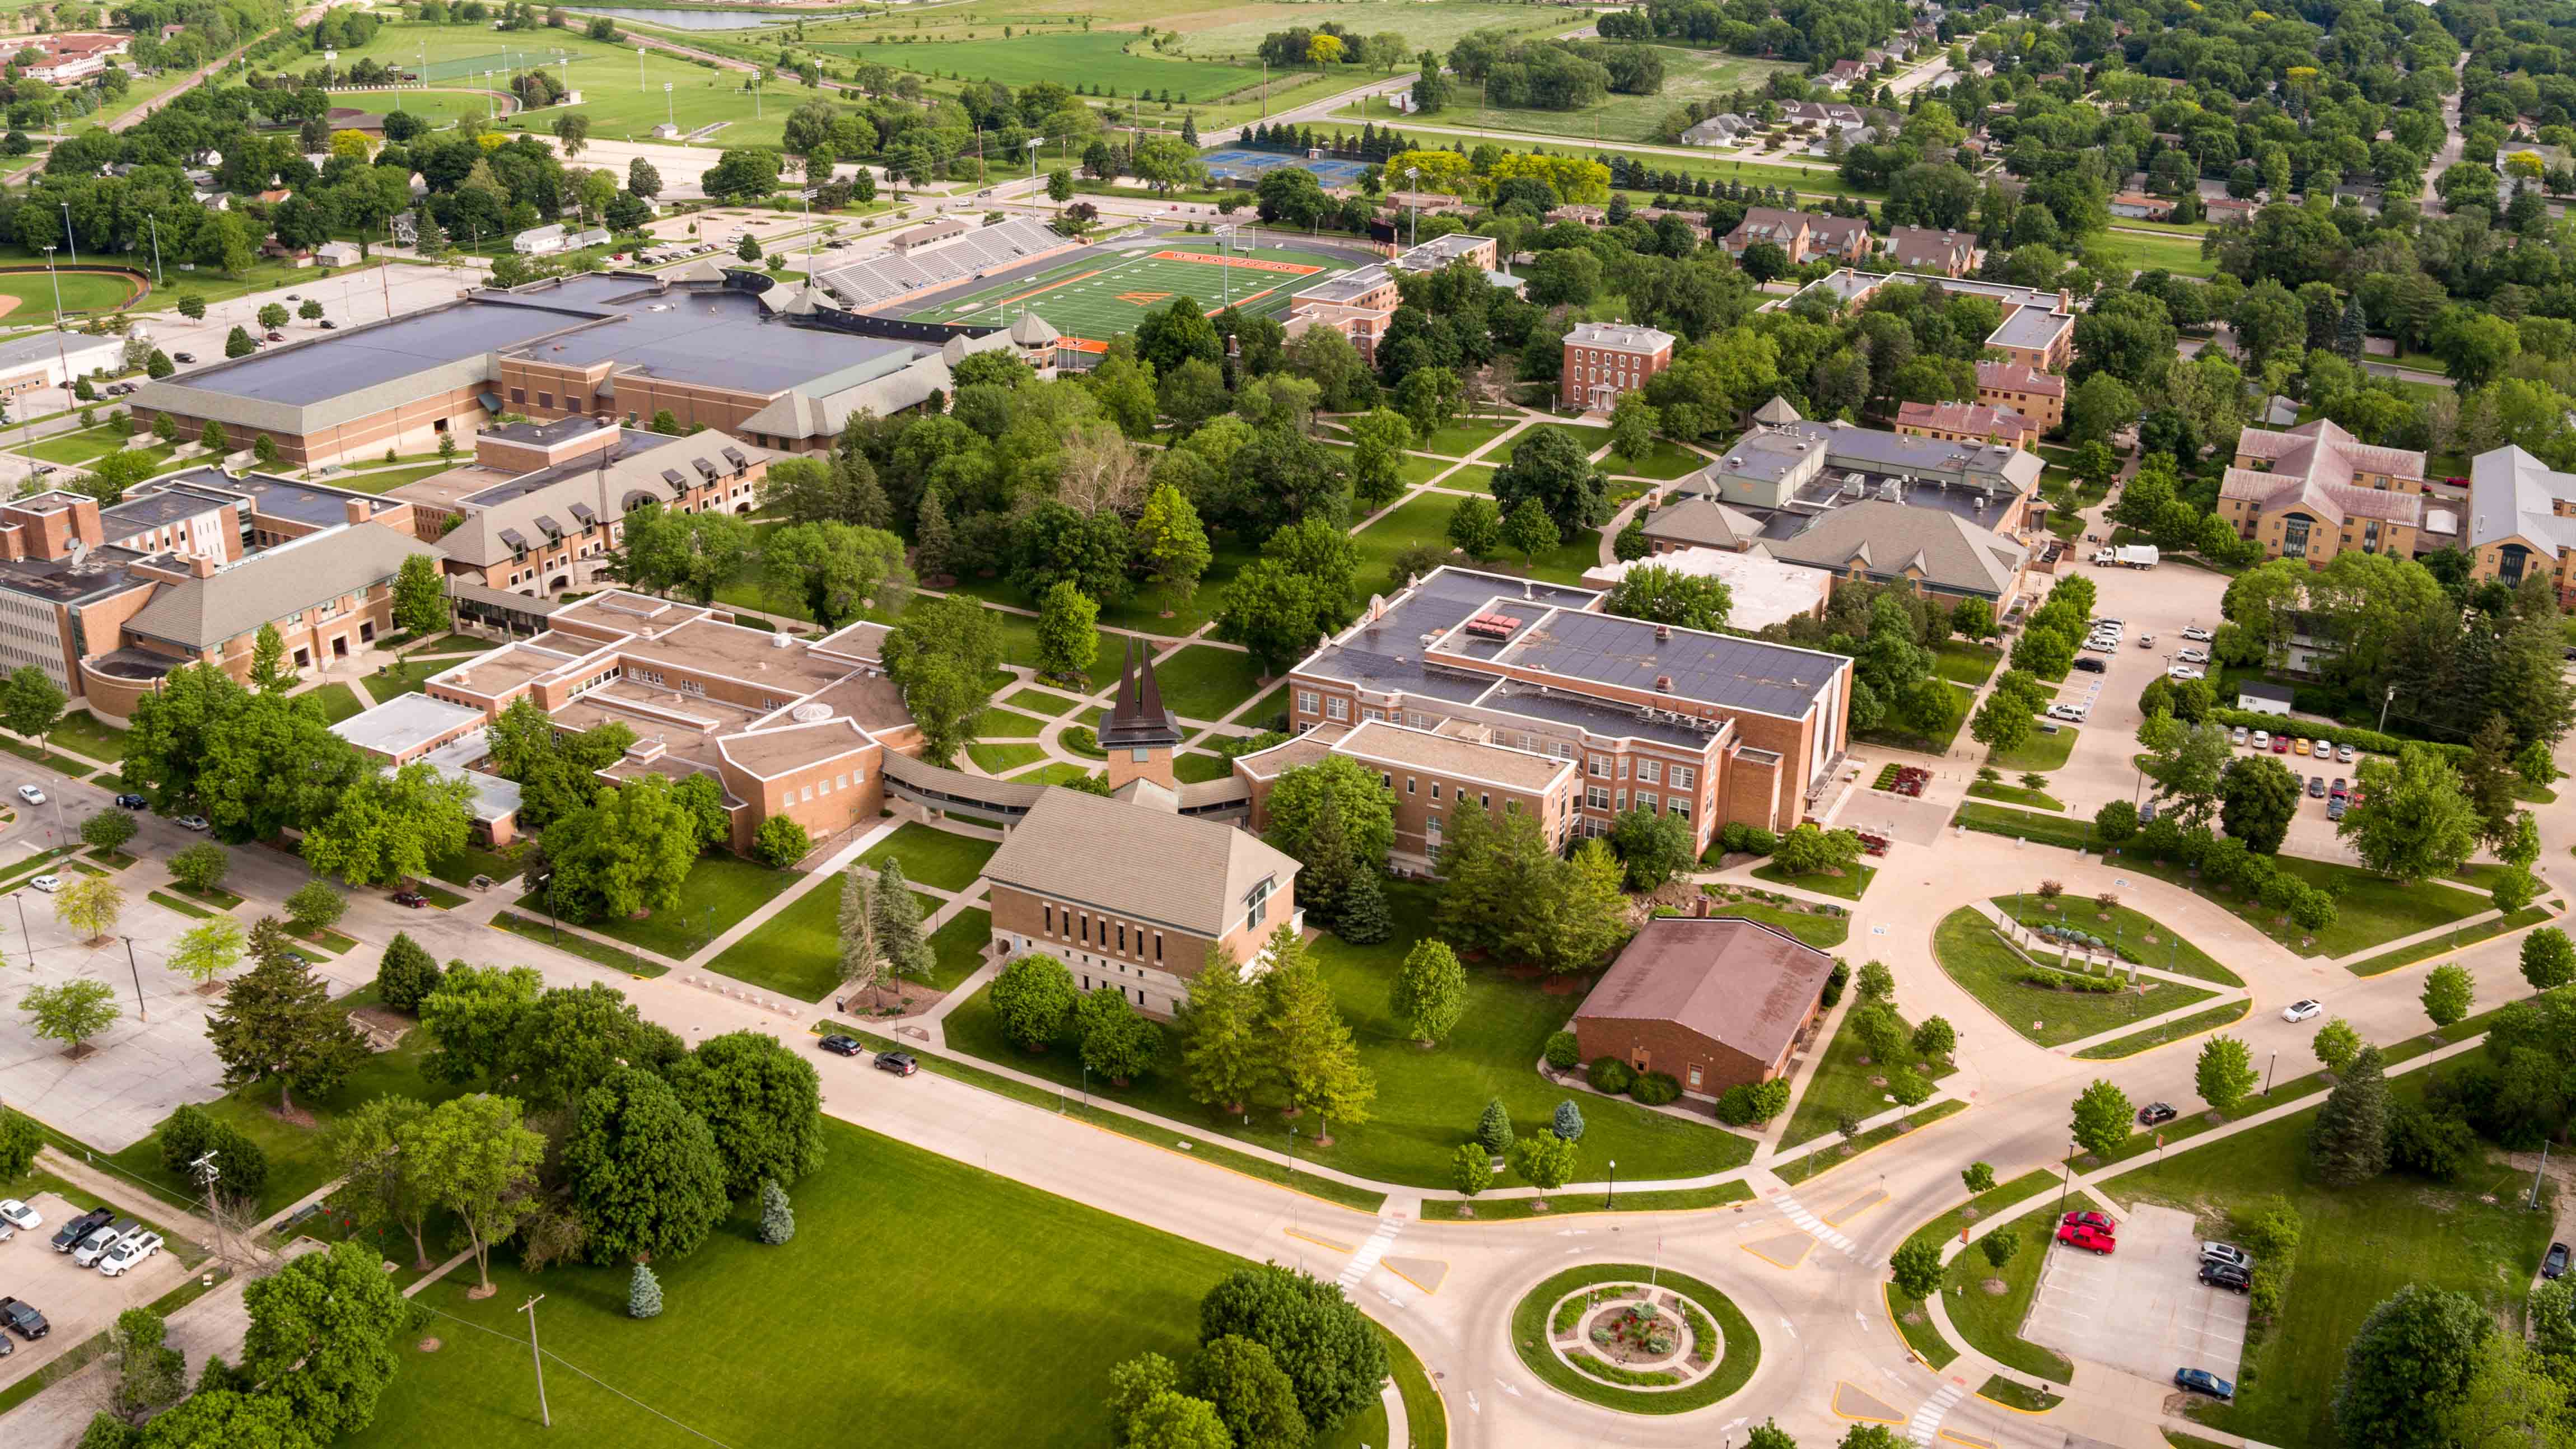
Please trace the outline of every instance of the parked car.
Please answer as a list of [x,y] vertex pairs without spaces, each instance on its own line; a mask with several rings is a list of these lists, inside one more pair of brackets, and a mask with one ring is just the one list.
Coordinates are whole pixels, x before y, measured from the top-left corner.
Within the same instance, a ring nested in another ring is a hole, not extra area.
[[896,1051],[876,1053],[872,1064],[878,1069],[892,1072],[900,1076],[911,1076],[919,1070],[917,1060],[908,1053]]
[[2169,667],[2166,673],[2168,677],[2177,681],[2205,680],[2206,674],[2204,670],[2191,666],[2177,663]]
[[2569,1266],[2570,1250],[2565,1242],[2553,1242],[2546,1256],[2540,1273],[2544,1280],[2555,1280],[2564,1275]]
[[2349,802],[2348,797],[2329,798],[2327,816],[2330,821],[2339,821],[2345,817]]
[[2252,736],[2251,743],[2252,749],[2258,752],[2271,750],[2272,745],[2272,737],[2267,730],[2256,730]]
[[31,805],[41,805],[47,803],[47,795],[35,785],[29,784],[18,787],[16,793],[21,800]]
[[2117,1221],[2102,1212],[2085,1210],[2065,1213],[2061,1220],[2062,1224],[2085,1226],[2106,1234],[2116,1234],[2118,1227]]
[[2155,635],[2149,633],[2141,635],[2137,645],[2142,649],[2153,649],[2155,642]]
[[2174,1384],[2184,1392],[2204,1394],[2224,1402],[2233,1402],[2233,1382],[2219,1378],[2205,1370],[2193,1369],[2178,1369],[2174,1376]]
[[2275,736],[2270,747],[2271,753],[2278,755],[2286,754],[2290,747],[2289,736]]
[[2340,763],[2349,763],[2355,761],[2356,753],[2354,747],[2348,744],[2340,744],[2335,747],[2335,759]]
[[2231,746],[2241,748],[2247,745],[2249,737],[2248,727],[2238,726],[2233,729],[2231,736]]
[[2236,1265],[2204,1260],[2197,1276],[2202,1284],[2240,1293],[2250,1293],[2251,1273]]
[[210,823],[205,817],[194,814],[184,814],[175,818],[174,823],[186,830],[203,832],[210,829]]
[[2063,704],[2051,704],[2045,712],[2049,718],[2063,720],[2075,723],[2081,723],[2087,718],[2087,710],[2082,706]]
[[2117,641],[2096,636],[2087,639],[2082,646],[2084,650],[2096,653],[2111,653],[2117,648]]
[[843,1034],[834,1034],[823,1037],[819,1044],[822,1049],[835,1054],[847,1057],[854,1057],[860,1054],[864,1049],[861,1043],[854,1038]]
[[93,1232],[114,1220],[113,1209],[102,1207],[87,1212],[65,1223],[52,1238],[52,1246],[56,1252],[70,1252]]
[[2252,1255],[2245,1250],[2232,1244],[2205,1240],[2201,1245],[2201,1255],[2204,1262],[2223,1262],[2250,1271],[2253,1265]]
[[40,892],[49,894],[57,891],[61,883],[60,876],[52,874],[45,874],[34,877],[29,883],[32,888]]
[[287,339],[281,331],[273,331],[266,332],[264,340],[270,342],[281,342]]
[[0,1201],[0,1221],[4,1221],[16,1229],[32,1231],[42,1226],[43,1220],[40,1214],[25,1202],[13,1198]]
[[2347,797],[2349,788],[2345,777],[2335,777],[2329,787],[2329,798],[2336,800],[2341,800]]
[[2323,776],[2311,776],[2307,783],[2307,794],[2312,798],[2323,798],[2327,792],[2326,782]]
[[2295,737],[2292,742],[2292,752],[2299,756],[2308,756],[2311,752],[2311,741],[2305,737]]
[[337,330],[338,323],[329,319],[324,319],[317,322],[317,326],[322,330]]
[[2187,640],[2201,642],[2211,642],[2215,639],[2213,632],[2196,625],[2184,627],[2180,634]]
[[2057,1242],[2068,1246],[2093,1252],[2099,1255],[2108,1255],[2116,1251],[2116,1241],[2111,1235],[2081,1224],[2066,1224],[2057,1231]]
[[185,352],[179,352],[172,355],[172,361],[183,364],[194,364],[197,360],[193,353]]
[[2210,662],[2210,655],[2204,650],[2188,647],[2179,651],[2176,657],[2181,662],[2204,665]]
[[103,1276],[116,1277],[145,1261],[164,1246],[162,1235],[149,1231],[139,1231],[116,1244],[98,1262],[98,1270]]
[[2107,673],[2107,664],[2099,659],[2088,657],[2081,657],[2073,661],[2073,667],[2084,672],[2099,674]]
[[2155,1127],[2174,1120],[2178,1114],[2175,1108],[2167,1103],[2159,1101],[2150,1103],[2138,1111],[2138,1120],[2142,1126]]
[[132,793],[125,793],[114,796],[114,802],[117,806],[130,810],[139,811],[148,809],[149,802],[143,795]]
[[76,1266],[85,1268],[93,1266],[109,1251],[118,1244],[141,1230],[140,1224],[133,1219],[121,1219],[108,1226],[96,1229],[73,1250],[72,1257]]
[[2296,1023],[2305,1021],[2320,1015],[2323,1010],[2322,1003],[2315,999],[2301,999],[2284,1008],[2282,1015],[2285,1022]]
[[424,907],[429,904],[428,898],[419,891],[404,890],[393,893],[390,898],[394,904],[415,909]]
[[29,1341],[43,1338],[50,1333],[50,1325],[42,1313],[26,1302],[13,1296],[0,1298],[0,1323]]

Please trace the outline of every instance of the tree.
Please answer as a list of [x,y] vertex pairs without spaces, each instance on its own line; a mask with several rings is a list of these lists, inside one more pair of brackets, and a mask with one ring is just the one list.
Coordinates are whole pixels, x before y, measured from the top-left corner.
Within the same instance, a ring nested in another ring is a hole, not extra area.
[[1640,563],[1631,565],[1612,588],[1603,606],[1611,614],[1713,632],[1724,628],[1731,606],[1731,592],[1722,580],[1712,576],[1694,576],[1662,564]]
[[1191,986],[1188,998],[1176,1013],[1175,1027],[1179,1038],[1182,1076],[1193,1099],[1237,1115],[1264,1074],[1258,1031],[1258,1000],[1254,988],[1243,977],[1232,954],[1221,944],[1213,946]]
[[1508,1111],[1498,1097],[1490,1100],[1480,1114],[1475,1134],[1475,1141],[1495,1156],[1507,1153],[1515,1137]]
[[2240,758],[2226,766],[2218,779],[2222,828],[2227,836],[2243,840],[2250,851],[2265,855],[2276,854],[2297,811],[2303,793],[2300,778],[2269,755]]
[[1563,430],[1551,428],[1532,431],[1515,448],[1511,460],[1495,472],[1490,485],[1497,507],[1507,519],[1523,502],[1534,499],[1556,528],[1560,543],[1603,523],[1609,515],[1606,482],[1589,461],[1588,449]]
[[146,1415],[175,1402],[187,1394],[185,1358],[180,1351],[166,1346],[167,1325],[160,1314],[146,1307],[124,1309],[115,1319],[107,1337],[117,1375],[113,1399],[118,1413],[130,1416]]
[[1542,1130],[1517,1138],[1507,1154],[1511,1170],[1544,1194],[1559,1189],[1572,1179],[1577,1165],[1577,1152],[1574,1144],[1548,1131]]
[[1810,820],[1781,836],[1773,856],[1775,864],[1783,875],[1793,877],[1824,873],[1847,873],[1856,863],[1861,848],[1857,833],[1848,829],[1823,830]]
[[723,1162],[710,1128],[660,1076],[641,1068],[625,1066],[582,1095],[573,1126],[561,1149],[564,1176],[589,1229],[593,1262],[644,1261],[683,1255],[698,1245],[728,1211]]
[[2337,1073],[2344,1072],[2363,1048],[2363,1043],[2357,1031],[2343,1018],[2337,1017],[2328,1021],[2312,1038],[2312,1049],[2322,1064]]
[[662,180],[657,169],[639,155],[631,161],[628,174],[627,190],[636,197],[647,200],[657,197],[662,189]]
[[923,924],[919,898],[913,893],[899,859],[891,857],[879,868],[869,906],[874,936],[891,975],[926,980],[936,965],[936,953],[929,944]]
[[449,616],[443,581],[435,560],[425,552],[406,556],[393,584],[393,620],[397,628],[425,638],[447,627]]
[[345,1205],[358,1223],[408,1233],[415,1246],[415,1265],[424,1272],[430,1265],[425,1242],[425,1221],[438,1200],[431,1179],[444,1169],[424,1152],[407,1150],[403,1135],[412,1123],[431,1112],[430,1105],[415,1098],[389,1093],[369,1099],[344,1115],[327,1140],[330,1160],[349,1187]]
[[[307,828],[302,853],[310,869],[338,876],[352,886],[391,884],[428,875],[434,862],[454,856],[467,845],[472,828],[473,787],[469,781],[448,777],[426,761],[414,761],[394,771],[365,773],[341,792],[329,815]],[[330,886],[317,880],[288,898],[290,913],[304,900],[308,912],[296,916],[298,929],[308,934],[335,921],[346,904]],[[327,912],[328,920],[309,913]]]
[[813,839],[803,826],[787,815],[779,813],[766,817],[756,829],[752,853],[755,859],[774,868],[783,869],[791,867],[813,850]]
[[1329,805],[1354,862],[1367,869],[1382,870],[1394,843],[1393,794],[1375,773],[1346,756],[1329,755],[1315,763],[1282,771],[1269,796],[1269,824],[1263,836],[1270,845],[1311,866],[1319,853],[1318,840]]
[[209,894],[219,889],[229,870],[231,859],[229,852],[220,844],[205,842],[180,851],[170,859],[169,866],[175,881],[184,888],[200,894]]
[[1490,1152],[1480,1143],[1461,1143],[1452,1154],[1452,1183],[1456,1190],[1471,1198],[1485,1190],[1491,1183],[1493,1176]]
[[1405,415],[1381,406],[1346,422],[1345,429],[1353,441],[1349,471],[1355,498],[1365,509],[1379,509],[1402,495],[1405,486],[1400,471],[1415,440],[1415,430]]
[[68,881],[54,894],[54,912],[58,920],[93,943],[100,941],[113,931],[124,902],[124,892],[112,878],[83,876]]
[[1069,972],[1060,960],[1044,953],[1030,952],[1013,959],[994,980],[989,993],[995,1016],[1005,1035],[1022,1050],[1041,1053],[1053,1042],[1077,1004],[1078,995]]
[[1620,859],[1625,886],[1632,891],[1651,892],[1696,866],[1695,840],[1689,822],[1677,814],[1656,812],[1639,805],[1619,815],[1608,837],[1613,853]]
[[542,977],[531,967],[482,967],[453,962],[434,990],[422,1001],[419,1012],[422,1029],[435,1045],[423,1064],[424,1076],[449,1083],[496,1082],[507,1068],[519,1036],[532,1015],[542,989]]
[[341,918],[346,909],[346,898],[326,883],[318,880],[309,882],[289,895],[284,902],[290,927],[299,933],[311,935],[327,930]]
[[2457,963],[2447,963],[2428,972],[2421,996],[2423,1007],[2428,1017],[2437,1028],[2446,1028],[2465,1018],[2474,1004],[2474,982],[2468,971]]
[[[170,967],[204,988],[240,961],[245,939],[241,926],[234,918],[218,916],[182,933],[169,958]],[[408,937],[397,935],[396,945],[408,944]],[[385,979],[381,969],[378,980],[381,986]],[[430,963],[430,971],[436,972],[435,962]]]
[[1112,1085],[1122,1087],[1154,1067],[1160,1043],[1158,1030],[1137,1012],[1122,990],[1105,985],[1082,995],[1073,1012],[1081,1060],[1087,1069],[1108,1079]]
[[956,595],[916,602],[888,633],[880,648],[890,678],[903,691],[905,703],[923,737],[921,758],[927,763],[945,766],[972,735],[973,726],[994,693],[990,677],[1000,664],[1002,645],[998,618],[971,598]]
[[2332,1403],[2333,1421],[2345,1445],[2355,1449],[2393,1449],[2447,1442],[2439,1427],[2461,1402],[2477,1363],[2479,1349],[2494,1332],[2493,1321],[2474,1297],[2410,1283],[2375,1308],[2362,1324],[2347,1349],[2345,1365]]
[[114,853],[134,837],[139,828],[131,814],[121,809],[110,809],[97,812],[82,822],[79,831],[82,842],[101,852]]
[[1499,512],[1491,500],[1481,497],[1470,497],[1460,501],[1446,526],[1445,537],[1455,547],[1473,558],[1484,559],[1499,552],[1502,544],[1502,526]]
[[43,744],[63,715],[68,696],[39,669],[29,664],[12,671],[0,685],[0,725],[19,735],[36,738]]
[[1920,1059],[1935,1062],[1948,1059],[1956,1049],[1957,1037],[1955,1029],[1945,1018],[1936,1015],[1928,1017],[1914,1029],[1909,1043],[1915,1056]]
[[1918,1301],[1928,1299],[1939,1291],[1945,1275],[1938,1242],[1910,1240],[1890,1255],[1889,1265],[1894,1285],[1901,1294]]
[[759,1238],[765,1245],[780,1246],[794,1239],[795,1227],[792,1206],[784,1188],[774,1180],[764,1179],[758,1184],[761,1207]]
[[637,1262],[630,1272],[627,1311],[629,1318],[641,1320],[659,1316],[664,1309],[664,1298],[657,1277],[645,1263]]
[[2576,947],[2562,928],[2547,925],[2526,935],[2520,949],[2521,971],[2527,981],[2537,990],[2552,990],[2576,980]]
[[314,976],[273,919],[264,919],[252,929],[251,948],[257,964],[233,983],[207,1029],[228,1084],[277,1082],[281,1112],[293,1112],[292,1090],[321,1095],[335,1088],[366,1053],[364,1042],[344,1012],[330,1001],[326,983]]
[[2406,745],[2394,762],[2375,756],[2364,760],[2357,771],[2364,797],[2335,825],[2338,835],[2353,846],[2365,865],[2380,874],[2408,883],[2444,876],[2466,862],[2477,845],[2481,825],[2474,807],[2460,790],[2456,774],[2443,759],[2423,747]]
[[30,1029],[37,1037],[63,1042],[68,1055],[81,1056],[88,1040],[104,1032],[122,1013],[114,1001],[114,989],[104,981],[77,978],[54,987],[31,987],[21,1001],[21,1010],[28,1015]]
[[1068,579],[1058,579],[1042,596],[1037,624],[1037,669],[1040,677],[1072,681],[1085,678],[1096,656],[1099,641],[1096,624],[1099,605]]
[[707,1038],[666,1074],[682,1101],[708,1125],[722,1167],[724,1192],[729,1199],[747,1196],[763,1181],[793,1183],[818,1169],[823,1159],[820,1077],[811,1062],[779,1040],[762,1032],[742,1030]]
[[1214,1407],[1233,1444],[1248,1446],[1295,1446],[1307,1443],[1308,1430],[1297,1401],[1295,1389],[1266,1346],[1235,1335],[1223,1335],[1204,1344],[1181,1379],[1183,1390]]
[[1531,497],[1524,499],[1504,517],[1502,527],[1503,541],[1520,552],[1533,567],[1539,554],[1552,550],[1559,541],[1557,529],[1539,498]]
[[1199,582],[1213,556],[1195,506],[1176,487],[1167,483],[1154,487],[1136,524],[1135,553],[1165,590],[1164,617],[1169,617],[1193,599]]
[[483,1293],[491,1292],[487,1261],[493,1245],[510,1237],[535,1205],[536,1170],[547,1149],[544,1137],[522,1125],[518,1101],[507,1097],[476,1094],[446,1100],[398,1128],[395,1139],[401,1156],[411,1159],[423,1190],[457,1220],[475,1257]]
[[2333,1186],[2350,1186],[2382,1175],[2389,1165],[2389,1101],[2378,1048],[2364,1045],[2338,1073],[2339,1081],[2320,1110],[2309,1137],[2310,1155],[2324,1181]]
[[1416,943],[1408,953],[1394,983],[1390,1002],[1394,1016],[1417,1043],[1427,1048],[1445,1039],[1464,1013],[1466,974],[1447,944],[1427,938]]
[[697,861],[699,837],[694,823],[677,803],[669,777],[643,774],[601,791],[596,802],[547,824],[540,838],[543,857],[552,868],[550,898],[564,915],[577,920],[632,916],[677,905],[682,885]]
[[2075,1101],[2071,1135],[2082,1149],[2093,1156],[2105,1156],[2128,1138],[2133,1120],[2133,1110],[2129,1100],[2116,1086],[2097,1078]]
[[1334,1118],[1353,1125],[1367,1120],[1375,1092],[1374,1077],[1359,1064],[1357,1049],[1315,961],[1295,931],[1283,923],[1265,943],[1271,966],[1260,982],[1263,1000],[1262,1022],[1270,1041],[1270,1066],[1291,1111],[1316,1110],[1324,1120],[1315,1137],[1318,1145],[1330,1144],[1329,1125]]
[[[264,1386],[259,1397],[283,1399],[293,1424],[322,1444],[367,1428],[396,1367],[396,1341],[427,1319],[427,1309],[404,1297],[397,1277],[383,1272],[377,1251],[356,1241],[342,1241],[325,1250],[292,1258],[265,1277],[254,1277],[242,1295],[249,1322],[239,1366],[247,1381]],[[276,1439],[236,1438],[219,1433],[209,1438],[170,1438],[172,1445],[278,1443]]]
[[1388,1369],[1385,1351],[1376,1331],[1337,1286],[1274,1264],[1238,1269],[1209,1290],[1200,1306],[1200,1341],[1203,1346],[1231,1335],[1264,1346],[1295,1389],[1298,1410],[1315,1434],[1327,1435],[1377,1396]]

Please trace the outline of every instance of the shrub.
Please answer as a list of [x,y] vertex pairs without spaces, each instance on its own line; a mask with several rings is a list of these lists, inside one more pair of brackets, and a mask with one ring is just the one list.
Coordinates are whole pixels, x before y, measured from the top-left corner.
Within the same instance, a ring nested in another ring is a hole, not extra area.
[[380,1002],[389,1010],[416,1014],[422,1001],[435,990],[442,978],[441,969],[433,956],[404,933],[398,932],[383,954],[375,981]]
[[662,1294],[656,1277],[647,1265],[638,1262],[631,1272],[627,1311],[630,1318],[647,1319],[658,1316],[663,1310]]
[[1545,1049],[1544,1058],[1549,1066],[1560,1071],[1572,1069],[1579,1061],[1579,1045],[1576,1035],[1570,1031],[1558,1031],[1548,1038]]
[[1589,1066],[1589,1080],[1592,1087],[1601,1092],[1615,1094],[1627,1091],[1635,1075],[1627,1064],[1616,1057],[1604,1056],[1594,1060]]
[[200,1181],[195,1164],[201,1158],[212,1153],[218,1175],[218,1191],[225,1197],[256,1203],[270,1171],[264,1151],[246,1135],[194,1105],[184,1105],[172,1113],[159,1130],[165,1169],[193,1183]]
[[1850,970],[1848,964],[1837,959],[1820,996],[1822,1006],[1829,1009],[1838,1004],[1849,982]]
[[1722,828],[1719,838],[1721,849],[1726,853],[1745,853],[1768,856],[1777,849],[1777,836],[1767,830],[1739,823],[1730,823]]
[[1732,1126],[1748,1125],[1754,1121],[1754,1092],[1748,1084],[1738,1084],[1727,1089],[1720,1096],[1715,1108],[1716,1115],[1722,1123]]
[[797,822],[782,814],[774,814],[763,821],[756,831],[754,842],[754,854],[763,863],[782,870],[789,867],[813,849],[810,834]]
[[786,1192],[775,1180],[764,1178],[760,1185],[761,1212],[758,1230],[759,1241],[767,1245],[781,1245],[793,1239],[796,1230],[792,1208]]
[[1677,1100],[1682,1092],[1680,1082],[1672,1074],[1660,1071],[1650,1071],[1635,1077],[1628,1089],[1630,1096],[1640,1103],[1651,1106],[1665,1105]]
[[2023,967],[2020,979],[2027,984],[2055,990],[2097,994],[2113,994],[2124,988],[2117,978],[2088,976],[2036,965]]
[[346,897],[323,881],[315,880],[291,893],[284,902],[290,923],[296,931],[310,935],[329,928],[346,912]]

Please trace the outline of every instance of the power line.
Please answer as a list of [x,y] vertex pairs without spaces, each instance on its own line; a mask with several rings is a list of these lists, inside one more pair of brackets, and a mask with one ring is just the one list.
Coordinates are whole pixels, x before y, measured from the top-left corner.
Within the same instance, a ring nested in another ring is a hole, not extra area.
[[[539,1350],[541,1356],[576,1374],[595,1385],[677,1428],[721,1449],[733,1449],[722,1441],[643,1402],[550,1351]],[[517,1337],[424,1304],[431,1314],[517,1344]]]

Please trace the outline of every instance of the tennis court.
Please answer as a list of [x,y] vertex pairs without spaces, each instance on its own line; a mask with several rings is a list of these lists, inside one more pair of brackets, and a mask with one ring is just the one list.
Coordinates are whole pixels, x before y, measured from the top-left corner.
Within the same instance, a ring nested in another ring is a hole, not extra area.
[[1239,180],[1250,181],[1280,167],[1295,166],[1311,171],[1324,187],[1355,185],[1368,169],[1368,163],[1335,159],[1311,159],[1301,156],[1240,148],[1226,148],[1205,153],[1200,159],[1212,178],[1220,181]]
[[1126,257],[1095,251],[1038,276],[1004,283],[906,316],[913,321],[1001,326],[1031,310],[1083,350],[1103,351],[1109,339],[1132,332],[1146,313],[1186,294],[1212,313],[1229,304],[1263,316],[1285,312],[1293,293],[1347,269],[1333,258],[1274,248],[1199,248],[1191,238],[1172,238],[1173,246]]

